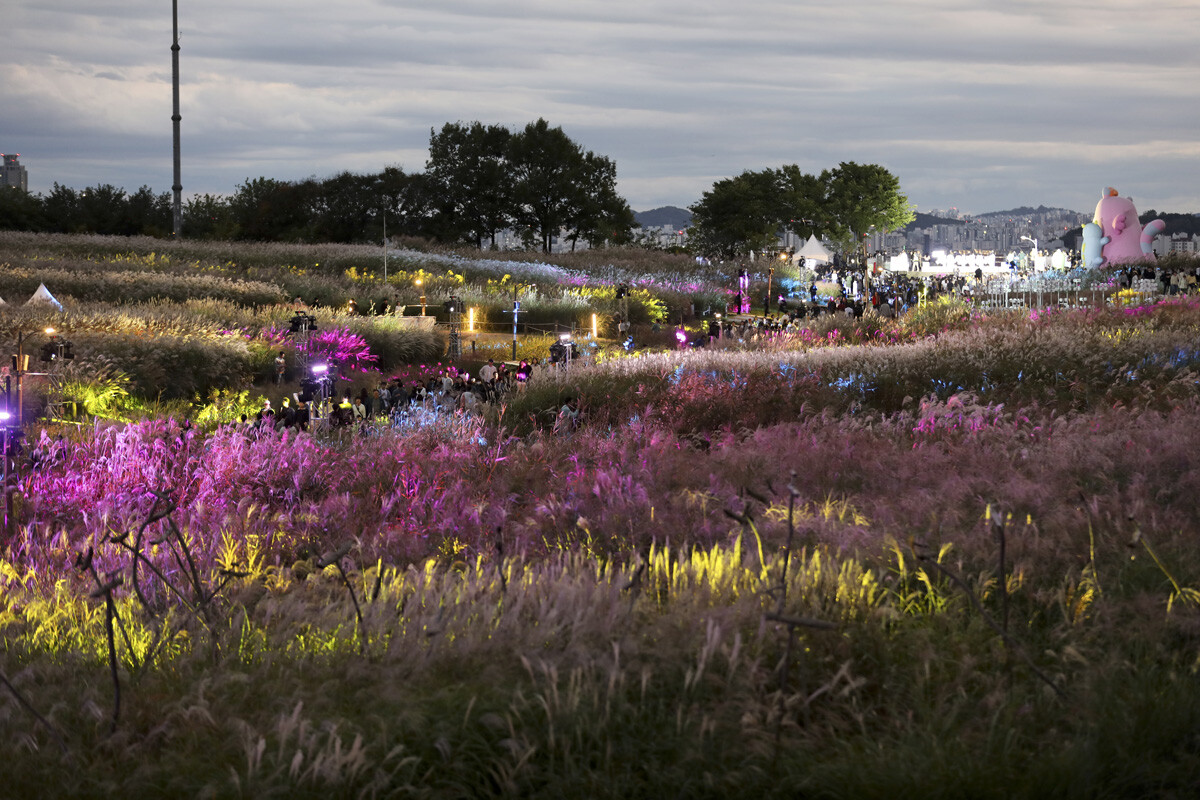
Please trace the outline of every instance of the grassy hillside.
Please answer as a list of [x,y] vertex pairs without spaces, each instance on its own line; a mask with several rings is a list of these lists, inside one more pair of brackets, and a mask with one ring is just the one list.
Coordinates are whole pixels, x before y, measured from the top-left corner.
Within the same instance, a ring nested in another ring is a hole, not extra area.
[[[0,555],[0,741],[8,755],[2,794],[79,796],[496,797],[1103,797],[1190,796],[1200,780],[1198,657],[1200,472],[1194,433],[1200,423],[1200,303],[1193,297],[1143,307],[983,315],[954,301],[929,306],[898,321],[821,319],[799,333],[612,360],[537,377],[526,391],[478,414],[435,414],[394,430],[252,434],[231,425],[186,426],[170,414],[67,432],[30,426],[13,510],[19,521]],[[123,351],[108,342],[191,338],[212,352],[163,371],[169,381],[202,374],[237,327],[246,353],[285,308],[231,297],[264,275],[237,274],[225,299],[72,298],[59,319],[97,342],[80,363],[118,363]],[[556,433],[553,416],[565,396],[580,398],[581,427]],[[664,265],[646,296],[671,297]],[[154,266],[112,268],[177,277],[156,255]],[[7,310],[0,319],[36,321],[32,311]],[[55,269],[88,271],[96,254]],[[538,265],[547,287],[561,265]]]

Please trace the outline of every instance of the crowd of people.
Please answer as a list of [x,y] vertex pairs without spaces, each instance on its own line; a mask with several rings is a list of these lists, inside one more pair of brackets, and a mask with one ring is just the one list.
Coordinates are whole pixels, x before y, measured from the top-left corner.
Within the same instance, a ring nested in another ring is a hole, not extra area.
[[[316,397],[301,395],[295,404],[285,397],[277,410],[268,401],[252,420],[243,415],[241,426],[247,431],[324,428],[361,430],[380,425],[399,426],[417,419],[445,413],[469,414],[486,405],[500,402],[509,392],[522,391],[533,374],[534,366],[525,359],[517,365],[489,360],[473,375],[453,367],[423,381],[406,382],[394,377],[372,388],[361,387],[356,394],[339,396],[329,385]],[[862,317],[870,308],[884,318],[899,317],[918,304],[944,296],[965,296],[987,290],[984,273],[932,275],[848,268],[842,266],[814,276],[800,292],[775,296],[776,315],[771,313],[771,297],[764,297],[765,314],[760,317],[710,318],[707,335],[687,343],[694,346],[722,336],[796,332],[806,327],[806,319],[828,314]],[[1200,268],[1172,269],[1139,266],[1119,269],[1114,273],[1117,288],[1153,286],[1157,293],[1166,295],[1191,293],[1200,285]],[[568,398],[558,411],[554,429],[563,433],[574,429],[578,420],[578,404]],[[276,382],[281,384],[284,372],[284,353],[276,361]],[[560,354],[557,362],[570,362]],[[818,279],[826,291],[819,290]]]
[[414,380],[408,383],[396,377],[385,380],[373,388],[361,387],[357,393],[339,395],[331,383],[321,384],[316,394],[299,395],[294,406],[291,398],[284,397],[276,409],[268,399],[253,419],[243,413],[240,425],[247,433],[289,429],[307,431],[317,427],[337,429],[364,429],[371,426],[402,425],[413,416],[446,413],[466,414],[478,410],[482,405],[499,403],[508,393],[523,391],[533,374],[533,364],[523,359],[515,367],[489,359],[475,376],[452,366],[424,381]]
[[1164,268],[1145,265],[1120,268],[1115,272],[1115,280],[1118,288],[1129,289],[1150,284],[1154,293],[1166,295],[1180,295],[1194,293],[1200,285],[1200,264],[1190,267]]
[[[763,321],[780,330],[803,327],[805,318],[816,317],[827,314],[841,314],[860,317],[870,308],[885,317],[897,317],[924,299],[928,300],[943,295],[960,295],[970,287],[972,281],[963,275],[923,276],[889,272],[871,275],[864,271],[844,271],[832,270],[821,277],[821,282],[835,285],[832,293],[820,294],[815,277],[809,284],[806,291],[797,295],[779,295],[776,299],[777,316],[771,317],[769,303],[765,303],[767,313]],[[727,329],[731,329],[736,323],[726,322]],[[715,335],[715,329],[710,324],[710,335]]]

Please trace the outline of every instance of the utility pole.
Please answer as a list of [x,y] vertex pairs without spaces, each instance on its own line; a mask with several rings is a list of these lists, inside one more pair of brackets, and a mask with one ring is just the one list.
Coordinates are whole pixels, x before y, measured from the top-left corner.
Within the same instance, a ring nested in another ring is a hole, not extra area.
[[770,267],[768,273],[768,286],[764,311],[764,317],[768,316],[770,312],[770,307],[772,292],[774,267]]
[[24,331],[18,331],[17,352],[13,359],[13,371],[17,385],[16,392],[17,396],[15,417],[17,430],[23,429],[23,416],[24,394],[23,377],[28,368],[28,359],[25,355],[23,349]]
[[518,287],[514,283],[513,290],[513,331],[512,354],[512,360],[516,360],[517,356],[518,316],[520,309],[520,302],[518,298]]
[[177,14],[178,0],[172,0],[173,33],[172,58],[173,111],[172,119],[173,129],[173,233],[176,241],[182,238],[181,179],[180,126],[179,52],[180,48],[179,44]]
[[4,377],[4,390],[5,406],[0,423],[3,427],[0,440],[0,457],[3,461],[0,489],[4,492],[3,505],[3,537],[5,541],[12,541],[16,532],[16,517],[14,503],[14,495],[19,478],[16,461],[12,456],[14,441],[19,428],[14,429],[12,417],[9,405],[11,397],[11,376]]
[[452,359],[458,359],[462,357],[462,343],[461,339],[462,327],[462,301],[452,294],[446,304],[449,320],[449,338],[447,356]]

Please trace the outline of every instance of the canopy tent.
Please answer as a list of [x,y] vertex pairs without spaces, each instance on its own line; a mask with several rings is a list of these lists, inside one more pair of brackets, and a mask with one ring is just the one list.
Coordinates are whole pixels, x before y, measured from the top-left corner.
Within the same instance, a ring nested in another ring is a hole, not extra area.
[[832,255],[817,239],[813,233],[805,243],[792,257],[792,262],[798,262],[802,256],[808,262],[819,261],[824,262],[828,262],[832,261]]
[[27,301],[26,305],[35,305],[48,304],[53,306],[60,311],[62,310],[62,305],[49,291],[43,282],[38,288],[31,298]]

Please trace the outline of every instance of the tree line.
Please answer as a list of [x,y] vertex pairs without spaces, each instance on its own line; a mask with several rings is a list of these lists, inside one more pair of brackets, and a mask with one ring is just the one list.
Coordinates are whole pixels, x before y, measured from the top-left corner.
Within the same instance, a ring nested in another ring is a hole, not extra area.
[[887,230],[902,227],[915,217],[897,177],[881,166],[844,161],[836,168],[814,175],[802,172],[796,164],[750,172],[718,181],[690,209],[693,213],[691,239],[693,249],[723,258],[735,258],[748,252],[773,248],[784,233],[791,232],[805,239],[815,233],[847,251],[857,250],[872,228]]
[[[574,248],[581,240],[592,246],[632,243],[636,221],[628,204],[616,191],[616,163],[581,147],[560,129],[540,119],[519,130],[480,123],[448,123],[431,133],[426,171],[410,173],[392,165],[373,175],[342,172],[329,177],[287,181],[263,177],[245,180],[229,197],[207,194],[190,197],[182,208],[184,238],[300,242],[380,242],[384,236],[415,236],[448,243],[470,243],[481,249],[495,245],[501,231],[515,231],[525,247],[549,252],[553,241],[562,235]],[[856,250],[871,229],[895,229],[914,219],[898,179],[882,166],[847,162],[813,176],[793,165],[744,173],[716,182],[694,206],[689,250],[725,259],[775,247],[780,236],[790,231],[806,239],[813,232],[847,251]],[[171,196],[144,186],[131,194],[106,183],[79,191],[55,183],[48,196],[33,195],[14,189],[0,192],[0,229],[168,237],[173,231]]]
[[[593,245],[630,242],[635,221],[628,203],[616,192],[616,165],[611,159],[583,149],[559,128],[540,119],[515,132],[498,125],[448,123],[439,131],[431,130],[430,153],[425,172],[409,173],[395,166],[374,174],[340,173],[327,178],[286,181],[263,177],[245,180],[229,197],[206,194],[188,198],[182,209],[184,238],[304,242],[379,242],[384,234],[417,236],[445,242],[470,242],[480,247],[494,245],[500,231],[515,230],[526,246],[549,251],[552,241],[562,234],[573,246],[581,240]],[[46,196],[14,190],[0,192],[0,228],[47,232],[68,232],[166,237],[173,234],[172,197],[145,186],[130,194],[107,183],[79,191],[56,183]]]

